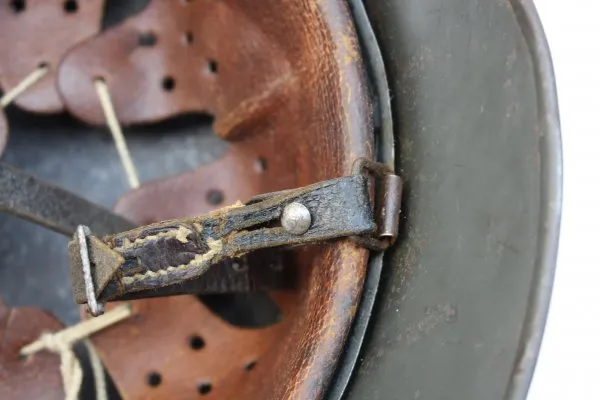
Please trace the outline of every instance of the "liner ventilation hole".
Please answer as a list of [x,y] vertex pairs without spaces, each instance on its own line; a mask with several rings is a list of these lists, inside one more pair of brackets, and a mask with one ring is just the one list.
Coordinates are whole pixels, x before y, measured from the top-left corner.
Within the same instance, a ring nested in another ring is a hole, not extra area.
[[78,4],[76,0],[69,0],[65,1],[63,6],[66,13],[76,13],[78,10]]
[[10,6],[13,12],[16,13],[20,13],[26,10],[26,4],[25,0],[13,0],[11,1],[10,2]]
[[211,60],[208,61],[208,71],[212,74],[217,74],[218,70],[218,64],[216,61],[211,59]]
[[176,84],[175,79],[171,76],[165,76],[162,81],[162,88],[167,92],[172,92],[175,88]]
[[153,47],[157,42],[157,37],[155,33],[151,31],[147,31],[149,32],[143,32],[139,34],[138,39],[138,45],[142,47]]
[[162,382],[162,378],[160,374],[156,372],[152,372],[148,374],[147,378],[147,382],[150,387],[158,387],[161,383]]
[[190,337],[189,341],[189,345],[191,349],[195,350],[199,350],[205,347],[205,342],[203,338],[197,335],[194,335]]
[[212,189],[207,192],[206,199],[209,204],[214,205],[218,205],[224,202],[224,195],[222,191],[217,189]]
[[210,393],[212,389],[212,384],[208,382],[203,382],[199,384],[198,383],[197,390],[200,395],[206,395]]
[[257,361],[254,360],[247,363],[244,368],[247,371],[251,371],[256,366],[257,362]]

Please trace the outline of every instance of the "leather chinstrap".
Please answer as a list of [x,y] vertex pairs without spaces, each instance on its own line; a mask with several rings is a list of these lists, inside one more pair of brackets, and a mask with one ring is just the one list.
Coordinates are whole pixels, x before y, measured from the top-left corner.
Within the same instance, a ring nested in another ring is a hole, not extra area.
[[[368,179],[363,175],[357,174],[318,183],[306,187],[261,195],[244,205],[240,204],[224,208],[200,217],[159,222],[100,239],[90,235],[87,240],[96,297],[101,302],[118,299],[129,294],[179,284],[202,275],[212,266],[227,260],[235,259],[255,250],[277,247],[301,245],[345,237],[372,234],[376,229],[368,187]],[[283,208],[291,202],[298,202],[307,207],[311,215],[311,225],[305,233],[298,235],[287,232],[279,223]],[[76,239],[69,244],[70,261],[75,301],[81,304],[86,303],[86,298],[80,249]]]

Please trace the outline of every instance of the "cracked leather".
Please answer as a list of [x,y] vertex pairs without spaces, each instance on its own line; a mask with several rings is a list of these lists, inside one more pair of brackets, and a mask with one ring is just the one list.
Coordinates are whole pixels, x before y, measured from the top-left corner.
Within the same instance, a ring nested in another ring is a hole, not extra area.
[[[238,259],[228,259],[221,262],[208,269],[203,275],[180,284],[165,286],[158,289],[148,289],[130,293],[126,293],[118,296],[113,300],[131,300],[187,294],[204,295],[213,294],[263,292],[277,290],[291,290],[297,288],[297,269],[291,253],[287,251],[280,251],[267,250],[253,252]],[[108,289],[103,295],[108,298]]]
[[[129,294],[178,284],[202,275],[214,264],[240,257],[250,252],[267,248],[300,245],[344,237],[372,234],[376,228],[370,200],[367,177],[357,174],[322,182],[301,188],[262,195],[252,200],[246,205],[233,205],[199,217],[165,221],[141,227],[101,239],[94,236],[89,236],[87,242],[96,296],[100,302],[114,300]],[[305,233],[297,235],[288,232],[278,224],[283,208],[291,202],[298,202],[306,206],[310,212],[312,220],[311,225]],[[83,304],[87,302],[80,249],[76,239],[69,243],[70,260],[74,297],[77,303]]]
[[[0,211],[6,211],[70,237],[79,223],[83,223],[100,236],[135,228],[135,224],[72,193],[43,181],[7,164],[0,162]],[[127,296],[128,299],[163,296],[178,294],[194,294],[229,293],[284,289],[292,288],[289,277],[294,274],[294,261],[278,252],[260,252],[249,257],[244,257],[234,262],[230,260],[226,261],[215,271],[176,287],[148,292],[141,292],[134,296]]]

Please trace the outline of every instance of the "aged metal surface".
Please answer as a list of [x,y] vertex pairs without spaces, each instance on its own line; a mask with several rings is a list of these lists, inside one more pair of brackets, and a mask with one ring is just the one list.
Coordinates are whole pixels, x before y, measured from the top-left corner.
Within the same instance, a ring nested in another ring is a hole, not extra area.
[[392,244],[397,238],[399,229],[401,213],[401,207],[403,183],[402,179],[397,175],[389,174],[382,177],[381,190],[379,194],[379,221],[377,234],[380,238],[390,240]]
[[98,303],[96,296],[94,281],[92,274],[91,259],[87,244],[89,234],[90,236],[90,231],[88,227],[83,225],[79,225],[76,230],[75,236],[79,245],[78,248],[80,255],[81,264],[80,269],[83,276],[84,290],[86,297],[89,311],[92,316],[98,316],[104,312],[104,305]]
[[[375,160],[385,164],[392,170],[394,169],[395,143],[389,88],[386,71],[381,52],[365,9],[362,0],[349,0],[349,5],[356,28],[364,58],[374,98],[374,113],[373,117],[375,134],[374,143],[374,155]],[[341,399],[345,392],[352,375],[367,329],[378,290],[383,264],[384,252],[371,252],[363,291],[353,324],[347,338],[344,349],[326,395],[327,399]]]
[[281,225],[287,232],[298,235],[304,234],[310,228],[312,221],[311,211],[303,204],[298,202],[294,202],[284,206],[280,219]]
[[24,359],[20,359],[20,351],[22,347],[38,339],[43,332],[61,330],[63,326],[60,321],[43,310],[29,307],[7,308],[0,298],[0,398],[30,400],[42,399],[55,400],[64,399],[63,385],[60,373],[60,358],[55,354],[43,351]]
[[348,399],[387,399],[391,398],[454,399],[524,398],[541,335],[553,275],[560,206],[560,144],[555,94],[549,57],[539,24],[530,1],[494,1],[452,0],[400,1],[366,1],[388,68],[399,142],[397,167],[406,173],[405,229],[384,270],[383,283],[367,340],[349,394]]
[[376,162],[365,158],[360,158],[354,163],[353,170],[355,174],[362,174],[374,179],[376,196],[375,207],[377,230],[378,231],[370,235],[358,236],[352,237],[355,242],[375,252],[382,252],[395,242],[398,232],[402,195],[403,183],[401,177],[393,174],[393,169],[383,163]]
[[56,86],[56,71],[67,50],[76,44],[89,38],[99,31],[105,0],[67,1],[28,0],[18,1],[5,0],[0,3],[0,64],[0,87],[6,90],[15,86],[42,64],[50,67],[50,72],[40,81],[16,99],[15,103],[26,110],[42,113],[53,113],[62,111],[64,107]]

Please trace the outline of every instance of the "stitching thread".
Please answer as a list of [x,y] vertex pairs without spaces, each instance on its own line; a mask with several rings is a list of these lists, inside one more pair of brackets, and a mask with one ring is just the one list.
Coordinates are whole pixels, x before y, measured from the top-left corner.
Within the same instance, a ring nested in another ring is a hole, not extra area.
[[137,238],[132,242],[127,238],[123,239],[123,244],[114,248],[114,250],[126,250],[137,247],[147,242],[152,241],[159,238],[170,238],[172,237],[179,241],[183,243],[188,243],[187,235],[188,237],[193,231],[183,226],[180,226],[177,230],[169,230],[165,232],[160,232],[155,235],[150,235],[143,238]]
[[215,240],[208,238],[207,243],[209,247],[209,251],[200,255],[196,255],[189,263],[175,266],[169,266],[163,269],[156,271],[147,271],[142,274],[136,274],[132,276],[121,278],[121,282],[125,285],[130,285],[137,281],[142,281],[149,278],[160,276],[167,276],[170,272],[188,269],[190,267],[202,266],[202,264],[209,261],[222,251],[222,240]]

